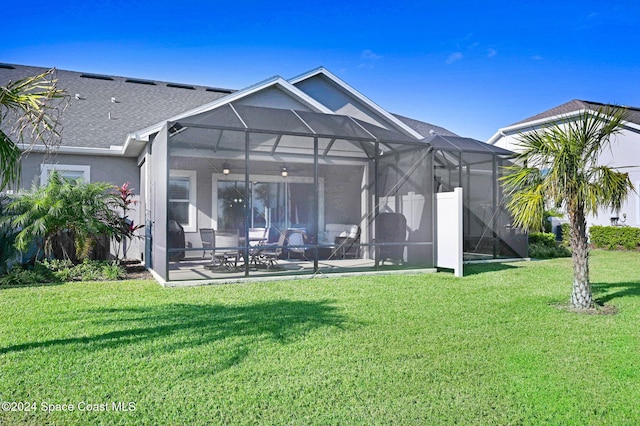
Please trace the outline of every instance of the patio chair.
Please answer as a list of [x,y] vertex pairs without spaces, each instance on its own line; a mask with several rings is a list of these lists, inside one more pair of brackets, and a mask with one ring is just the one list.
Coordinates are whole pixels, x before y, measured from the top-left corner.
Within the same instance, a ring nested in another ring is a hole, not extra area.
[[216,260],[220,262],[220,266],[224,266],[234,270],[237,266],[239,256],[240,258],[239,243],[239,229],[232,229],[230,230],[218,230],[214,231],[214,256]]
[[203,251],[203,258],[205,258],[207,251],[211,251],[211,257],[213,260],[213,254],[215,246],[215,233],[214,229],[210,228],[201,228],[199,230],[202,243]]
[[249,228],[248,234],[249,238],[249,246],[258,246],[266,244],[268,236],[268,228]]
[[305,232],[301,229],[290,229],[286,231],[287,243],[287,258],[290,259],[293,252],[298,255],[302,258],[308,260],[306,254],[306,249],[303,247],[294,247],[297,246],[304,246],[306,243],[306,239]]
[[406,218],[401,213],[380,213],[376,219],[376,265],[383,264],[385,260],[388,260],[404,264],[404,251],[406,239]]
[[280,256],[282,255],[287,233],[286,231],[281,231],[278,241],[275,245],[271,244],[266,246],[260,251],[259,256],[261,261],[267,265],[267,269],[271,269],[277,262]]
[[335,244],[336,248],[331,257],[334,258],[358,258],[359,254],[359,249],[361,229],[359,225],[352,226],[348,235],[343,235],[335,237]]

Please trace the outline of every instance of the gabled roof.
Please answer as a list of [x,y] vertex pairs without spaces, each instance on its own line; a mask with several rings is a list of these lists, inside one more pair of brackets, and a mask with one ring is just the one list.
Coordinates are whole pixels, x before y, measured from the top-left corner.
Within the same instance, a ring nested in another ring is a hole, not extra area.
[[[136,155],[136,151],[144,144],[135,140],[143,140],[156,131],[164,122],[177,120],[217,108],[269,88],[278,88],[312,111],[329,114],[335,113],[308,94],[296,87],[295,83],[320,74],[328,79],[347,95],[359,100],[374,112],[392,124],[391,129],[418,139],[436,134],[456,135],[444,128],[387,112],[324,68],[321,67],[288,81],[276,76],[253,85],[240,91],[204,86],[62,70],[57,70],[58,87],[65,90],[69,96],[69,105],[62,117],[62,144],[58,150],[86,154]],[[49,68],[9,64],[0,64],[0,85],[45,72]]]
[[373,113],[378,115],[386,121],[394,126],[397,130],[419,139],[421,136],[419,132],[409,126],[401,120],[381,107],[332,73],[324,67],[320,67],[289,80],[294,86],[313,77],[321,75],[350,96],[356,99],[371,110]]
[[177,121],[186,117],[204,113],[247,97],[258,92],[272,87],[276,87],[282,90],[308,107],[313,111],[331,114],[330,110],[279,76],[275,76],[271,78],[258,83],[224,97],[165,119],[143,129],[130,133],[127,137],[127,144],[132,140],[146,140],[152,134],[158,132],[166,121]]
[[486,142],[493,145],[508,133],[520,132],[534,126],[545,125],[561,119],[576,115],[586,111],[595,111],[603,107],[621,107],[625,109],[627,113],[626,124],[637,132],[640,132],[640,108],[635,107],[614,105],[574,99],[570,101],[525,119],[500,129]]
[[[532,122],[548,118],[554,118],[558,116],[565,115],[574,112],[584,110],[597,110],[603,107],[614,107],[614,105],[574,99],[568,102],[528,118],[513,124],[512,126],[520,124]],[[627,121],[640,124],[640,108],[624,106],[621,106],[628,111]]]

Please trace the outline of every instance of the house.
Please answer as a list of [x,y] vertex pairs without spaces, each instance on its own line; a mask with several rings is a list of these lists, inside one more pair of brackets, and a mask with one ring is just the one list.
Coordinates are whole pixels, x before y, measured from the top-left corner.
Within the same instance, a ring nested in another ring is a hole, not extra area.
[[[491,145],[513,151],[518,151],[518,139],[520,134],[535,130],[542,129],[554,123],[564,120],[573,120],[580,114],[590,111],[595,111],[603,107],[611,107],[612,105],[580,100],[573,100],[498,130],[487,142]],[[600,163],[609,166],[616,168],[623,172],[627,172],[637,191],[640,187],[640,108],[630,107],[624,107],[627,112],[627,117],[621,132],[612,139],[611,149],[605,150],[600,154]],[[618,211],[602,210],[596,215],[587,215],[587,225],[624,225],[640,227],[640,197],[637,192],[630,195]]]
[[[67,90],[71,101],[63,116],[62,145],[50,158],[37,147],[23,159],[22,185],[35,180],[44,183],[53,168],[68,176],[120,184],[126,181],[139,190],[138,221],[145,224],[145,237],[134,250],[163,284],[262,277],[352,273],[398,269],[427,269],[441,266],[449,242],[461,240],[456,256],[469,258],[526,257],[526,237],[511,225],[511,219],[505,209],[498,179],[501,167],[512,152],[457,135],[446,129],[386,111],[325,68],[321,67],[290,79],[276,76],[238,91],[209,87],[58,70],[58,86]],[[442,228],[458,211],[444,212],[438,221],[438,193],[450,192],[461,186],[459,223]],[[44,71],[40,68],[0,64],[0,84]]]

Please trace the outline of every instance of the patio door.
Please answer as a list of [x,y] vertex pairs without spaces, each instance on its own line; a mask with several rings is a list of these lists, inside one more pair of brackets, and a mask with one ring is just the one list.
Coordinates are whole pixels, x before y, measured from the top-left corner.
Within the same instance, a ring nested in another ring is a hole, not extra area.
[[260,227],[269,228],[270,240],[277,239],[280,232],[289,228],[304,228],[310,233],[314,229],[312,208],[314,187],[311,183],[254,181],[249,183],[249,188],[245,188],[245,181],[218,181],[218,204],[217,209],[219,229],[239,229],[242,236],[245,229],[245,213],[247,208],[250,212],[250,227]]

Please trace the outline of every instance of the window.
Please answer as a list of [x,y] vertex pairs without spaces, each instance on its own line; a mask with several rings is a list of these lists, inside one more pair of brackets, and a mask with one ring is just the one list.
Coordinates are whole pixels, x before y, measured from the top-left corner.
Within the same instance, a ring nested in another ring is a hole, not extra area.
[[41,185],[46,185],[53,170],[56,170],[62,177],[70,179],[81,179],[85,182],[90,182],[90,166],[74,165],[52,164],[41,164]]
[[176,221],[183,226],[185,232],[197,232],[196,213],[196,171],[172,170],[170,172],[168,194],[169,203],[168,208],[168,219]]

